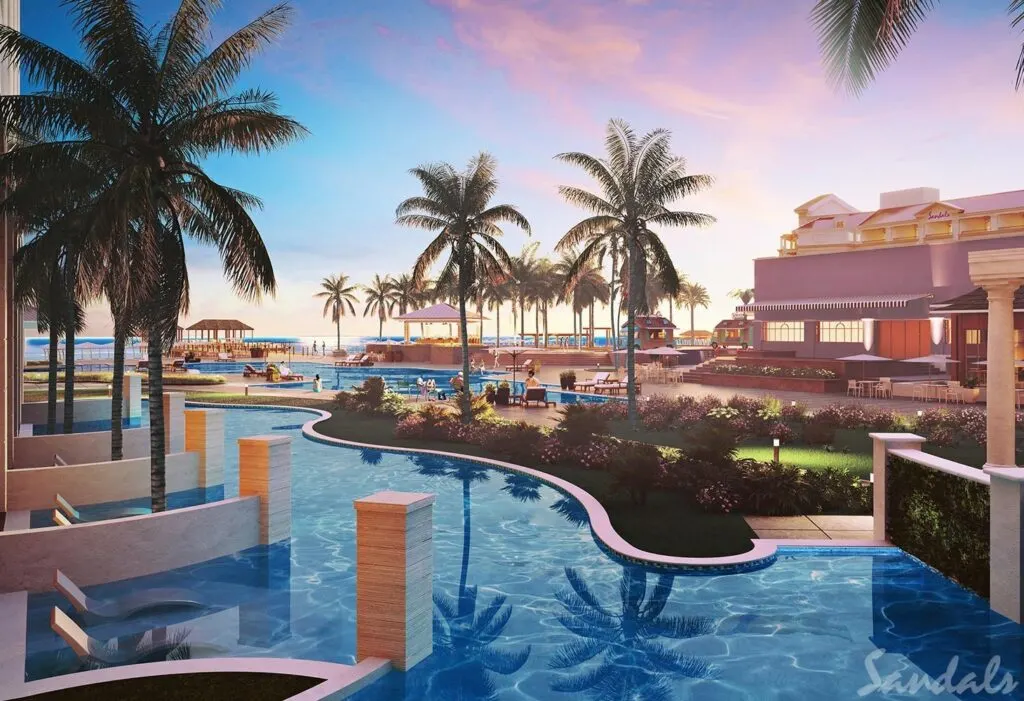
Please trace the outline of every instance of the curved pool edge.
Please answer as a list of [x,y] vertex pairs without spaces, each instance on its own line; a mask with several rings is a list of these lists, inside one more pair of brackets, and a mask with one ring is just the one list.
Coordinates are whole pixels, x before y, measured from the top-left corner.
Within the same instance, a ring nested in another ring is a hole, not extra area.
[[631,545],[616,532],[607,513],[598,500],[587,491],[572,483],[539,470],[503,461],[451,452],[363,443],[330,437],[316,431],[315,425],[332,416],[330,412],[309,407],[296,407],[281,405],[264,405],[222,404],[189,401],[189,406],[278,410],[293,410],[314,414],[318,417],[305,423],[302,428],[303,437],[318,443],[373,450],[404,455],[425,455],[466,461],[502,471],[528,475],[574,498],[586,509],[592,533],[603,547],[616,557],[631,563],[657,568],[707,575],[747,572],[767,567],[777,560],[777,549],[775,544],[760,540],[752,540],[752,550],[736,555],[703,558],[671,556],[648,552]]
[[[17,698],[64,691],[119,681],[126,681],[186,674],[233,673],[271,674],[304,677],[319,680],[314,686],[291,697],[288,701],[317,701],[321,699],[336,698],[339,693],[351,694],[382,677],[392,669],[391,661],[379,658],[367,658],[353,665],[294,658],[262,657],[211,657],[118,666],[57,676],[0,688],[1,698]],[[17,697],[7,697],[7,693],[15,693]]]

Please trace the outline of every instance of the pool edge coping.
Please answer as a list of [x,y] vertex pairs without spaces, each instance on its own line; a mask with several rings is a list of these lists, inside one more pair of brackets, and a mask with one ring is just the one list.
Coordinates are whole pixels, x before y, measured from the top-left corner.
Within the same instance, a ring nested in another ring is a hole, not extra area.
[[330,412],[310,407],[295,407],[276,405],[220,404],[201,402],[186,402],[191,406],[205,405],[218,408],[229,407],[301,411],[319,416],[305,423],[302,428],[303,437],[318,443],[376,450],[389,453],[423,455],[461,460],[508,472],[523,474],[534,478],[576,499],[587,512],[591,531],[601,545],[619,558],[631,563],[667,569],[688,571],[706,574],[723,574],[749,571],[765,567],[777,560],[777,546],[773,543],[752,539],[752,549],[741,554],[708,558],[669,556],[642,550],[630,544],[616,532],[605,509],[595,497],[577,485],[539,470],[498,460],[443,451],[363,443],[327,436],[315,430],[316,424],[332,416]]

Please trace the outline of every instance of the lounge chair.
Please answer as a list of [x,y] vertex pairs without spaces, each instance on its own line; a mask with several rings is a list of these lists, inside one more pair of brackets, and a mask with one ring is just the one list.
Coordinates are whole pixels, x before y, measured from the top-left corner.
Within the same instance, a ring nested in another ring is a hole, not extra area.
[[506,372],[515,372],[528,371],[532,367],[533,363],[533,359],[527,359],[521,364],[506,366]]
[[224,352],[219,352],[216,358],[220,361],[232,361],[234,356],[230,353]]
[[112,647],[89,636],[79,625],[60,609],[54,607],[51,613],[51,629],[59,635],[72,649],[80,659],[108,666],[116,666],[149,662],[165,661],[171,653],[180,648],[187,648],[190,658],[217,656],[226,652],[223,648],[206,644],[185,643],[180,639],[150,645],[145,648],[121,649]]
[[[627,382],[617,381],[609,381],[596,385],[593,391],[597,394],[604,392],[608,394],[619,394],[628,391],[629,384]],[[640,394],[642,385],[640,382],[636,382],[636,388],[637,394]]]
[[171,364],[164,364],[163,367],[164,371],[172,373],[186,373],[188,369],[185,366],[185,359],[174,360]]
[[[58,493],[55,497],[56,507],[54,514],[54,520],[57,525],[71,525],[71,524],[143,515],[152,514],[152,509],[144,507],[123,508],[112,511],[109,515],[103,518],[99,518],[91,519],[82,517],[79,511],[75,508]],[[58,520],[57,515],[63,516],[65,523]]]
[[242,373],[244,378],[257,377],[263,375],[263,372],[259,371],[250,364],[245,364],[244,368]]
[[610,374],[609,372],[596,372],[592,380],[576,382],[575,387],[576,391],[591,390],[595,390],[596,386],[608,383]]
[[286,366],[281,366],[279,369],[280,377],[282,381],[303,381],[304,377],[302,374],[294,373]]
[[54,588],[67,599],[78,612],[90,617],[100,619],[124,619],[146,611],[168,608],[203,608],[203,604],[195,600],[195,595],[191,592],[184,590],[161,588],[137,590],[116,599],[95,599],[88,596],[63,572],[56,570],[54,576]]
[[556,402],[547,400],[546,389],[542,387],[526,388],[524,395],[521,398],[520,402],[523,407],[528,407],[532,404],[536,404],[539,406],[547,407],[556,404]]
[[365,353],[359,353],[341,360],[335,361],[334,365],[337,367],[350,367],[360,365],[365,358]]

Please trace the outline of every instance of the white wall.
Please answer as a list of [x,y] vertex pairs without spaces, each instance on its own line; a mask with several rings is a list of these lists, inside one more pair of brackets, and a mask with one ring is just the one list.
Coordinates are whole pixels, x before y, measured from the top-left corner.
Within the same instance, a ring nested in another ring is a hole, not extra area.
[[[97,431],[84,433],[35,436],[20,436],[13,439],[13,467],[18,468],[54,466],[54,454],[58,454],[68,463],[93,463],[109,461],[111,457],[110,449],[111,431]],[[128,459],[149,456],[150,440],[149,426],[139,428],[123,429],[123,458]]]

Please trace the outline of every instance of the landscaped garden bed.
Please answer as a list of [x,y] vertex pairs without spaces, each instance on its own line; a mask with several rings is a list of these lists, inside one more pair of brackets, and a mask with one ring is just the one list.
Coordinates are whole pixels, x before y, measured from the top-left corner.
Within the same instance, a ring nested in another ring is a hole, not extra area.
[[[190,373],[174,373],[168,372],[163,375],[163,386],[199,386],[225,384],[225,377],[219,375]],[[87,371],[85,372],[76,372],[74,376],[75,382],[88,383],[111,383],[113,379],[113,373],[108,371]],[[27,385],[47,384],[48,380],[48,373],[32,373],[24,373],[24,380]],[[148,374],[140,373],[143,386],[148,385]],[[58,372],[57,377],[58,383],[64,383],[64,372]]]
[[684,376],[685,381],[689,383],[741,388],[761,389],[790,392],[833,393],[844,391],[846,384],[845,380],[808,377],[800,377],[776,375],[750,374],[723,372],[699,372],[689,371]]

